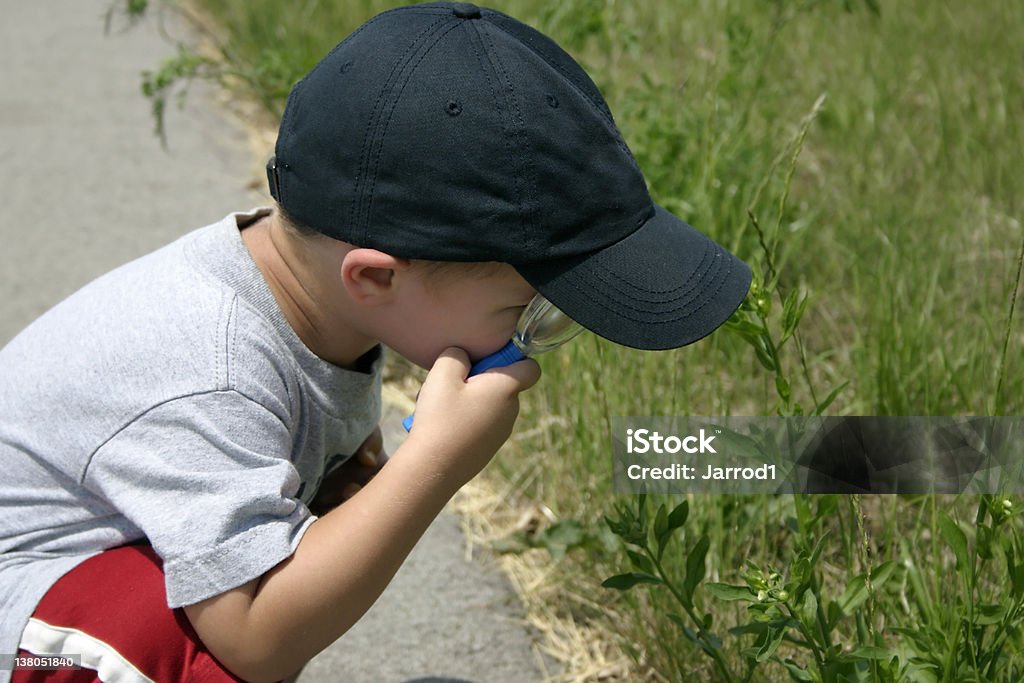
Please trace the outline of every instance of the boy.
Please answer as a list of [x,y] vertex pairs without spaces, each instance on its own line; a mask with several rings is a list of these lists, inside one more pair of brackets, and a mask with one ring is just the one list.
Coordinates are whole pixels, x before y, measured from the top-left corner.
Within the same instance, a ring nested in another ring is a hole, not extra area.
[[[267,176],[277,207],[230,215],[93,282],[37,320],[0,352],[0,458],[5,470],[0,499],[0,653],[81,654],[84,669],[63,680],[281,680],[346,631],[380,595],[416,541],[455,491],[480,471],[510,434],[518,409],[518,394],[539,380],[537,363],[527,360],[466,380],[470,363],[504,345],[525,305],[539,292],[587,328],[615,342],[646,349],[673,348],[697,341],[725,321],[742,300],[751,279],[747,267],[723,249],[656,205],[598,90],[576,63],[549,39],[505,15],[464,3],[439,3],[392,9],[367,22],[323,59],[291,92]],[[409,438],[356,494],[317,518],[311,512],[326,473],[358,451],[367,468],[377,461],[381,343],[428,369]],[[26,681],[41,673],[16,668],[12,681]],[[6,683],[11,661],[0,661],[0,683]]]

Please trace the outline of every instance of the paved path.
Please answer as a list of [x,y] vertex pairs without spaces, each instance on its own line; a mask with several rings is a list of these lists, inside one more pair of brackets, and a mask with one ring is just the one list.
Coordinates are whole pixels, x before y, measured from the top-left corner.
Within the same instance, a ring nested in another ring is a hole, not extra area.
[[[0,339],[2,345],[39,314],[99,274],[166,243],[193,228],[213,222],[229,212],[266,203],[266,195],[245,189],[253,168],[243,134],[216,111],[207,93],[193,97],[184,114],[173,107],[168,120],[170,147],[166,153],[153,135],[148,104],[139,93],[140,70],[153,68],[174,48],[160,38],[151,24],[104,37],[103,14],[113,0],[0,0],[0,186],[4,203],[0,217]],[[498,574],[463,560],[463,540],[453,515],[446,512],[435,521],[383,596],[358,625],[308,666],[300,679],[304,683],[343,681],[350,683],[489,681],[516,683],[542,680],[507,584]],[[385,426],[392,449],[400,433],[394,426],[403,411],[393,408]]]

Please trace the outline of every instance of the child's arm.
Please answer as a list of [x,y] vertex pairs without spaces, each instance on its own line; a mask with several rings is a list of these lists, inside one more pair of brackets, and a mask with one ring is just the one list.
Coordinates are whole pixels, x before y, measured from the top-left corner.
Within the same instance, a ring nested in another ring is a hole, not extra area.
[[540,368],[530,359],[465,380],[470,364],[464,352],[451,348],[441,355],[426,379],[417,404],[415,428],[385,467],[347,502],[317,520],[307,529],[294,554],[257,580],[223,594],[184,608],[202,641],[229,670],[248,681],[277,681],[291,674],[350,628],[379,597],[419,538],[455,492],[484,467],[511,432],[518,410],[518,393],[536,383]]

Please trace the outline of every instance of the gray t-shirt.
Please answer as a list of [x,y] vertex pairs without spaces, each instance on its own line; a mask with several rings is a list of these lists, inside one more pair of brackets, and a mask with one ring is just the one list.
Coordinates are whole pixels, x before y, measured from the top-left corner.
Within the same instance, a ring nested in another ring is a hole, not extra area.
[[315,356],[293,332],[242,241],[239,230],[269,211],[263,209],[229,216],[98,278],[39,318],[0,351],[0,656],[0,683],[6,683],[23,628],[39,600],[60,576],[99,551],[146,538],[163,559],[169,607],[179,607],[214,596],[261,576],[291,554],[313,518],[307,507],[327,470],[352,454],[380,420],[381,347],[364,356],[366,372],[344,370]]

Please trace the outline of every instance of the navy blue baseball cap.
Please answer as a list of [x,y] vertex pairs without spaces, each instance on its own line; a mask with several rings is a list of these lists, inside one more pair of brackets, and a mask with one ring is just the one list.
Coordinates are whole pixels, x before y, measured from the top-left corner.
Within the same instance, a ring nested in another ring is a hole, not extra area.
[[652,201],[642,174],[597,87],[577,63],[551,39],[503,13],[466,3],[427,3],[393,9],[372,18],[332,50],[290,93],[267,174],[272,195],[294,220],[332,238],[405,258],[447,261],[497,261],[511,264],[528,282],[571,318],[610,341],[641,349],[668,349],[692,343],[720,326],[742,302],[751,281],[751,269],[721,246]]

